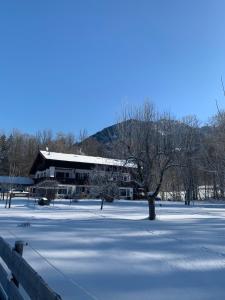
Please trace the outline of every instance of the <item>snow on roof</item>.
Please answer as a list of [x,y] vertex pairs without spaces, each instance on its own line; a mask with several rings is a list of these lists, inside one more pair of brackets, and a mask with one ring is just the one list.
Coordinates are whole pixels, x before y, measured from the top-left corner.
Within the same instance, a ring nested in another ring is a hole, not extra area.
[[64,161],[75,162],[86,163],[102,165],[120,166],[129,167],[135,167],[134,164],[130,163],[127,163],[126,160],[113,159],[100,157],[89,156],[73,154],[69,154],[53,152],[44,151],[40,151],[40,152],[44,157],[45,159],[54,160]]
[[8,184],[25,185],[32,185],[34,183],[32,179],[27,177],[16,177],[4,176],[0,176],[0,184]]

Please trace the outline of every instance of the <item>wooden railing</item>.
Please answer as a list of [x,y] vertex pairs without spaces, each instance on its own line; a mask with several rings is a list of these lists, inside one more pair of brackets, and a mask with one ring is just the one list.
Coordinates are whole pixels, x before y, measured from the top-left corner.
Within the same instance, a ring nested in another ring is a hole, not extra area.
[[19,286],[20,284],[31,299],[40,300],[62,300],[60,296],[53,291],[42,278],[25,260],[22,256],[23,250],[23,241],[15,241],[15,247],[13,248],[0,236],[0,256],[10,271],[10,275],[6,270],[0,262],[0,299],[5,300],[25,300],[20,291]]

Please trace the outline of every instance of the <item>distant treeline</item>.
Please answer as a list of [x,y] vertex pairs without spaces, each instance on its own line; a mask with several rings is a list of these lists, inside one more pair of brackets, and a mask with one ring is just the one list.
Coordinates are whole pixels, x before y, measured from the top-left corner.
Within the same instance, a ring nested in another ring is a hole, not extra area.
[[101,149],[101,145],[95,140],[90,138],[86,141],[87,136],[85,132],[80,133],[78,138],[74,136],[76,135],[70,134],[58,133],[54,135],[51,130],[46,130],[36,133],[35,135],[25,134],[17,130],[13,130],[13,132],[8,135],[0,132],[0,176],[2,175],[25,176],[29,175],[29,171],[34,160],[39,150],[45,150],[47,146],[50,151],[66,153],[85,154],[99,155],[105,152]]

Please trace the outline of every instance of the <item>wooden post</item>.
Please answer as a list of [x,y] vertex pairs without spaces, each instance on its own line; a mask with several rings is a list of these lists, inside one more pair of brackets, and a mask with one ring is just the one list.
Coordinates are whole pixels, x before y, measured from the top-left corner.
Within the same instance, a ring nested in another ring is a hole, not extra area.
[[104,198],[102,196],[101,203],[101,208],[100,208],[102,211],[104,203]]
[[[13,249],[15,251],[20,255],[22,256],[23,254],[23,250],[24,242],[20,240],[18,241],[17,242],[16,240],[15,245]],[[17,287],[19,287],[19,283],[18,281],[12,273],[12,280]]]
[[12,194],[10,191],[9,201],[8,208],[11,208],[11,204]]

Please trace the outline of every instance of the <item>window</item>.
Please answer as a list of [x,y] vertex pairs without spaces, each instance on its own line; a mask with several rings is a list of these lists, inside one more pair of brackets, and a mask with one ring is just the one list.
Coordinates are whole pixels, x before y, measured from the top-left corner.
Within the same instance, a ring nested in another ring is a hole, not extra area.
[[127,196],[126,191],[126,189],[120,189],[120,196],[122,197],[126,197]]
[[88,178],[89,176],[89,174],[87,173],[76,173],[76,179],[79,180],[83,180]]
[[113,181],[117,181],[117,176],[115,175],[113,175]]
[[130,176],[128,175],[123,175],[123,181],[125,182],[129,182],[130,180]]
[[80,186],[76,187],[76,194],[80,194],[85,192],[85,187],[78,187]]
[[66,189],[60,188],[62,189],[58,189],[58,193],[59,195],[66,194],[67,194],[67,189]]
[[120,191],[120,197],[130,197],[131,195],[130,189],[126,188],[121,188]]
[[56,177],[59,178],[64,178],[64,172],[56,172]]

